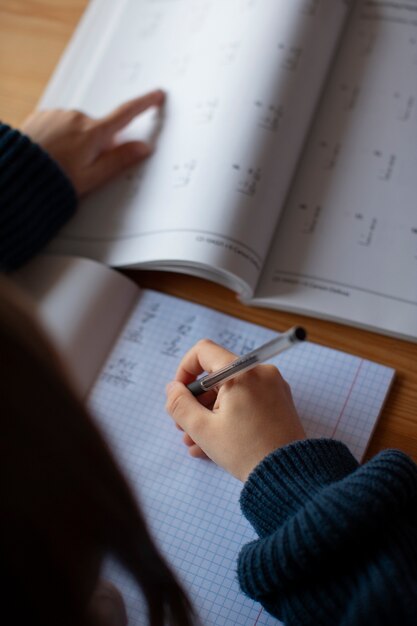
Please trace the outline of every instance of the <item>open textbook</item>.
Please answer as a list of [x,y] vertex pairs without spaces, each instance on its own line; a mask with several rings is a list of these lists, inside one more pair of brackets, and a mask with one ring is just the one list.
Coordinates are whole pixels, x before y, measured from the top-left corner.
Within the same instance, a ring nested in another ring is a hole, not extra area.
[[[94,261],[74,258],[53,258],[44,256],[36,259],[14,275],[15,280],[38,302],[38,311],[45,326],[63,356],[76,383],[85,396],[98,425],[102,428],[142,507],[156,541],[189,594],[205,626],[271,626],[278,623],[239,591],[236,575],[237,555],[243,544],[254,539],[254,533],[240,512],[238,502],[241,484],[211,462],[189,458],[178,431],[164,409],[166,384],[173,378],[181,357],[199,338],[208,337],[238,354],[245,353],[276,336],[274,331],[156,291],[141,290],[124,276]],[[273,360],[291,386],[295,403],[309,437],[333,437],[345,442],[359,461],[363,457],[394,376],[392,369],[351,355],[304,341]],[[128,606],[129,624],[137,626],[147,623],[143,604],[130,579],[111,561],[105,573],[120,586]]]
[[131,124],[123,136],[156,140],[156,151],[147,162],[88,198],[51,246],[51,251],[90,257],[109,265],[174,270],[202,276],[232,288],[248,304],[292,310],[349,323],[405,338],[417,340],[417,0],[404,2],[319,0],[92,0],[41,102],[41,107],[76,107],[98,117],[123,101],[160,86],[168,93],[163,115],[150,112]]

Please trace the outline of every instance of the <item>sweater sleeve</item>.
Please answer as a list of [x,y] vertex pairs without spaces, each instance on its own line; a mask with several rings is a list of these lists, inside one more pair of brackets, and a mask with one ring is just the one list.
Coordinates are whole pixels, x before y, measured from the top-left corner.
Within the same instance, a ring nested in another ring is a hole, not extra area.
[[44,246],[75,211],[77,200],[75,191],[70,181],[55,161],[39,146],[31,141],[28,137],[4,124],[0,123],[0,270],[9,271],[20,266]]
[[238,575],[241,588],[248,596],[261,602],[266,610],[289,626],[337,626],[410,625],[416,623],[417,592],[417,467],[404,453],[394,450],[384,451],[362,466],[358,464],[345,445],[339,442],[324,439],[300,441],[272,453],[257,466],[244,486],[240,500],[243,513],[255,529],[259,538],[243,547],[238,559]]

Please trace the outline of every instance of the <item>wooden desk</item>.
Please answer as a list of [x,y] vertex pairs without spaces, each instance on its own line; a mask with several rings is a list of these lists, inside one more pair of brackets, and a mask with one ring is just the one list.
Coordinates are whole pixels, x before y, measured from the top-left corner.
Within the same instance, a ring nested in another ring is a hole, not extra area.
[[[237,316],[281,331],[296,323],[306,325],[311,340],[385,364],[396,369],[397,377],[368,451],[368,457],[385,447],[397,447],[408,453],[417,461],[417,344],[398,340],[336,324],[269,310],[251,309],[238,303],[234,295],[223,288],[196,278],[163,273],[129,272],[131,276],[140,284],[183,297]],[[17,126],[35,106],[88,1],[85,0],[0,0],[0,119]]]

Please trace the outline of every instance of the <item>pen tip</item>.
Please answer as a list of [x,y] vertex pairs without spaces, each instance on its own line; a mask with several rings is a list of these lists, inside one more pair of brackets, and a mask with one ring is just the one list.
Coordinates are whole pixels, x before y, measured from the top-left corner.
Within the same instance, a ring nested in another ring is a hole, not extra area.
[[296,326],[294,330],[294,337],[299,341],[304,341],[306,338],[307,334],[304,328],[299,326]]

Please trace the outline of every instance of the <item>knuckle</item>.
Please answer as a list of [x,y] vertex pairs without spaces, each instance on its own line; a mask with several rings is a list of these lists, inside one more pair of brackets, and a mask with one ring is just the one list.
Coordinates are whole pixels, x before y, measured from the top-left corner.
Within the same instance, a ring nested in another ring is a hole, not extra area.
[[275,384],[273,385],[280,384],[283,380],[283,379],[278,369],[275,365],[269,364],[265,364],[257,368],[254,369],[258,371],[259,378],[261,378],[269,384]]
[[214,342],[211,340],[207,338],[202,338],[204,339],[201,339],[197,342],[196,347],[199,349],[204,349],[213,345],[214,345]]
[[81,111],[74,109],[72,109],[68,111],[68,116],[70,120],[73,124],[81,124],[84,120],[84,115]]
[[266,375],[270,377],[271,378],[275,378],[280,377],[280,374],[278,369],[275,365],[269,364],[267,364],[264,366]]
[[91,124],[91,121],[89,117],[79,110],[74,109],[69,111],[68,112],[68,116],[69,122],[74,131],[84,131],[90,128]]

